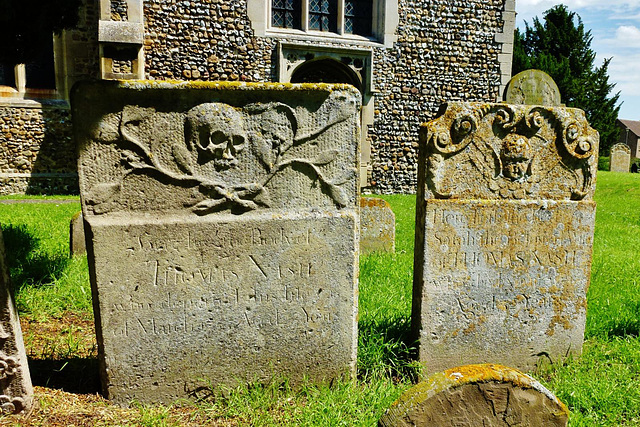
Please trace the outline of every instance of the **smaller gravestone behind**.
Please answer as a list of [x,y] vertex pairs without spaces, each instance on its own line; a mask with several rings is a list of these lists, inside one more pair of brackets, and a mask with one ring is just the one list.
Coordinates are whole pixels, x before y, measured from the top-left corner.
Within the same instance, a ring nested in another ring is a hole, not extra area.
[[629,172],[631,158],[631,154],[629,146],[623,143],[619,143],[614,145],[611,149],[610,160],[610,171],[615,172]]
[[361,254],[366,254],[378,251],[381,252],[395,252],[395,216],[388,202],[380,198],[360,197],[360,213],[361,223],[360,250]]
[[511,79],[507,85],[505,92],[505,100],[508,104],[531,105],[560,106],[561,104],[560,92],[556,84],[550,76],[541,70],[529,69],[519,73]]
[[639,172],[638,168],[638,164],[637,163],[633,163],[631,167],[631,173],[637,173]]
[[462,366],[438,373],[413,387],[403,394],[382,417],[379,423],[380,427],[437,426],[472,426],[499,427],[503,426],[554,427],[567,426],[569,409],[548,390],[533,378],[514,369],[499,365],[484,364]]
[[23,412],[29,412],[33,405],[33,391],[18,315],[13,300],[9,274],[6,262],[4,243],[0,231],[0,347],[0,411],[4,414],[11,414]]
[[86,254],[86,248],[83,217],[81,210],[74,215],[70,221],[70,252],[71,256],[75,256],[82,255]]

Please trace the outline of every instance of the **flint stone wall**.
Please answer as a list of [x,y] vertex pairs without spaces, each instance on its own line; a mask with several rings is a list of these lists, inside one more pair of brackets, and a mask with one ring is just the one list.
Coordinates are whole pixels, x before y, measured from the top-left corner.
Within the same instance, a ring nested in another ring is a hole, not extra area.
[[589,127],[582,111],[568,108],[493,104],[452,103],[440,117],[424,126],[422,135],[420,184],[418,193],[412,326],[419,343],[419,359],[431,371],[472,363],[498,363],[530,370],[543,360],[554,363],[568,354],[580,354],[582,346],[586,311],[586,293],[589,284],[595,215],[594,190],[598,141],[598,133]]
[[69,108],[55,103],[50,105],[27,106],[0,106],[0,178],[0,194],[78,194],[77,181],[75,148],[73,144]]
[[34,405],[33,389],[29,372],[29,368],[22,335],[18,313],[13,298],[13,292],[10,280],[3,237],[0,229],[0,311],[2,315],[0,319],[0,413],[5,415],[23,412],[28,413]]
[[123,405],[134,399],[145,402],[169,402],[179,398],[204,396],[209,388],[286,376],[294,385],[305,376],[317,382],[355,374],[358,256],[358,122],[359,96],[352,88],[323,85],[177,84],[149,83],[87,84],[76,89],[72,105],[82,125],[76,128],[80,156],[79,167],[83,214],[89,226],[88,247],[102,378],[106,396]]

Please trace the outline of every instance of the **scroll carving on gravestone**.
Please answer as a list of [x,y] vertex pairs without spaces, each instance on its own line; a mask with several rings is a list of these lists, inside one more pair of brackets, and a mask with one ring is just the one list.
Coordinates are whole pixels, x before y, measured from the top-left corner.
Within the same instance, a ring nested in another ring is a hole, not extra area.
[[597,132],[589,126],[581,110],[549,107],[496,104],[485,104],[455,103],[448,106],[445,114],[429,123],[427,144],[430,151],[427,168],[428,190],[436,198],[529,199],[533,198],[577,200],[584,199],[592,188],[597,164],[595,155],[599,138]]
[[582,346],[586,308],[586,291],[589,284],[595,212],[593,197],[597,163],[598,135],[587,123],[581,110],[559,107],[471,103],[453,103],[446,106],[439,117],[423,126],[420,149],[412,326],[416,339],[420,339],[419,358],[429,369],[440,370],[463,364],[496,362],[523,369],[530,369],[543,363],[554,363],[571,353],[579,354]]
[[388,409],[379,422],[379,427],[432,426],[469,426],[498,427],[518,426],[539,427],[566,427],[568,423],[569,411],[561,401],[535,379],[514,369],[498,365],[484,364],[482,365],[465,365],[434,374],[408,390]]
[[4,242],[0,231],[0,290],[1,294],[0,303],[2,307],[2,315],[0,319],[0,411],[4,414],[11,414],[30,411],[34,403],[33,391],[18,315],[13,300],[8,267],[6,263]]
[[355,373],[359,217],[358,212],[358,126],[359,94],[348,86],[253,84],[179,84],[144,82],[102,82],[77,86],[72,99],[76,135],[79,146],[79,177],[83,214],[88,227],[87,247],[93,291],[102,380],[106,396],[123,405],[134,399],[144,402],[169,402],[181,398],[204,399],[218,387],[285,377],[294,385],[304,379],[327,381]]

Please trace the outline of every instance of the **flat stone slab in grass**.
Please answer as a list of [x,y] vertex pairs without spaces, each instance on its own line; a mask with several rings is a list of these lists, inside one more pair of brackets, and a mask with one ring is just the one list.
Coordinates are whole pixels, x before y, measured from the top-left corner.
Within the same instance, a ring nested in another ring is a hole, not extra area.
[[8,267],[6,263],[5,248],[1,230],[0,231],[0,304],[2,316],[0,316],[0,412],[4,415],[30,411],[34,403],[34,397],[27,359],[18,314],[13,299]]
[[498,365],[483,364],[461,366],[437,373],[405,392],[382,417],[379,423],[381,427],[437,426],[442,427],[468,426],[499,427],[519,426],[536,427],[565,427],[568,423],[569,412],[565,405],[536,380],[514,369]]
[[528,370],[545,363],[555,363],[570,354],[579,354],[582,348],[586,311],[586,293],[589,285],[595,216],[594,188],[598,143],[597,132],[590,128],[580,110],[556,107],[522,106],[498,104],[452,103],[442,116],[425,125],[421,138],[420,176],[418,190],[412,326],[415,338],[419,340],[419,360],[432,372],[466,364],[498,363]]
[[368,197],[360,197],[360,216],[361,220],[360,239],[360,250],[362,254],[366,254],[374,252],[395,252],[395,216],[388,202],[380,198]]
[[77,256],[86,254],[86,248],[83,217],[81,211],[79,211],[71,218],[70,223],[70,245],[69,249],[72,256]]
[[355,375],[358,259],[358,128],[359,94],[348,86],[253,84],[176,84],[147,82],[127,83],[102,82],[76,86],[72,100],[80,156],[79,173],[83,214],[89,226],[88,251],[93,290],[102,379],[106,395],[117,403],[142,402],[170,402],[180,398],[204,398],[214,387],[286,377],[295,385],[305,377],[317,382]]
[[615,172],[623,172],[627,173],[630,169],[631,155],[631,151],[629,146],[623,143],[618,143],[613,145],[610,151],[610,171]]

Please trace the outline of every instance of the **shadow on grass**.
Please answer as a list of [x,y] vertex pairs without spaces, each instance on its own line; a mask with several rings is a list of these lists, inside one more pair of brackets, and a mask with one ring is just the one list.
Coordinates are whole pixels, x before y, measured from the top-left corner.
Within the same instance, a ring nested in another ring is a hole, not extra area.
[[15,293],[27,285],[36,287],[57,280],[69,263],[69,257],[62,255],[54,255],[48,254],[41,250],[39,239],[32,234],[24,224],[17,226],[12,225],[4,226],[2,230],[7,258],[7,262],[11,270],[11,277]]
[[402,316],[378,321],[359,321],[359,332],[358,361],[359,377],[364,378],[386,376],[395,380],[416,382],[420,374],[420,366],[415,360],[417,346],[411,335],[410,318]]
[[69,358],[67,359],[53,360],[41,359],[28,359],[29,367],[33,385],[62,390],[72,393],[89,394],[99,393],[101,391],[98,360],[95,358]]
[[625,319],[620,321],[611,323],[607,332],[608,336],[613,337],[635,337],[640,336],[640,302],[634,302],[630,308],[630,312]]

